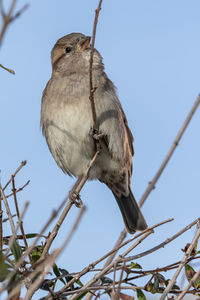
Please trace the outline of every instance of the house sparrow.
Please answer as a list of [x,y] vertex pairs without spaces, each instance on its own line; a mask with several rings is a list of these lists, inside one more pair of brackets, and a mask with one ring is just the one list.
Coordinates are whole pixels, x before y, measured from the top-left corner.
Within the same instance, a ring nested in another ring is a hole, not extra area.
[[[96,151],[95,142],[90,133],[93,126],[93,121],[89,97],[90,89],[89,83],[90,43],[90,37],[84,35],[80,33],[72,33],[61,38],[57,41],[51,53],[52,69],[52,75],[43,92],[41,112],[41,126],[49,148],[54,158],[58,165],[65,173],[79,177],[83,174]],[[95,48],[93,59],[93,85],[97,87],[94,97],[99,132],[104,136],[100,139],[101,151],[89,173],[89,180],[96,179],[104,183],[110,188],[116,199],[122,214],[126,228],[129,233],[133,233],[137,230],[143,230],[148,227],[129,186],[132,173],[132,157],[134,153],[133,144],[133,137],[128,126],[127,120],[116,93],[114,85],[104,71],[104,67],[100,53]]]

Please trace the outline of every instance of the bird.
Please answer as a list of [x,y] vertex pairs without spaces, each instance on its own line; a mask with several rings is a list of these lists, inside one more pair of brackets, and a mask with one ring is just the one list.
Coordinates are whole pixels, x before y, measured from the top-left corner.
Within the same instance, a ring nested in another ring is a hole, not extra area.
[[[67,174],[79,178],[83,175],[96,151],[95,141],[91,133],[93,126],[93,120],[89,96],[90,92],[89,75],[89,70],[91,50],[91,37],[80,33],[72,33],[59,38],[51,52],[52,74],[43,92],[41,108],[41,123],[42,131],[50,151],[59,167]],[[131,190],[132,162],[132,158],[134,154],[133,141],[133,136],[128,126],[128,122],[117,95],[116,89],[113,83],[106,74],[104,68],[103,59],[98,50],[94,49],[93,55],[92,74],[93,85],[97,88],[94,94],[94,100],[99,133],[103,137],[99,138],[101,150],[97,158],[90,171],[88,180],[96,179],[105,184],[112,192],[116,200],[122,215],[127,231],[132,234],[137,230],[142,231],[147,228],[147,224]]]

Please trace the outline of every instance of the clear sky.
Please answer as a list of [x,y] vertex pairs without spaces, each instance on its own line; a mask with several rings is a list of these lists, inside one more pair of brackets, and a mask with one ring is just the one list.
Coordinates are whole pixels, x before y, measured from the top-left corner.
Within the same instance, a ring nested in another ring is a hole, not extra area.
[[[166,1],[154,0],[130,0],[124,1],[104,0],[97,29],[96,46],[104,58],[105,70],[117,87],[119,97],[128,119],[129,125],[135,137],[132,186],[137,201],[160,165],[200,90],[199,72],[200,68],[200,4],[199,0],[170,0]],[[40,129],[40,109],[42,92],[51,74],[50,51],[58,38],[72,32],[80,32],[91,35],[95,9],[99,1],[94,0],[53,1],[45,0],[33,0],[24,14],[12,24],[6,34],[1,52],[1,63],[15,70],[15,77],[0,68],[1,96],[0,116],[1,139],[0,165],[2,186],[7,181],[10,175],[18,166],[22,160],[27,160],[27,165],[17,178],[17,185],[23,185],[29,178],[31,182],[28,187],[18,196],[21,208],[26,200],[30,201],[30,206],[24,221],[26,232],[38,232],[54,208],[58,206],[75,180],[63,174],[54,161],[49,151]],[[175,218],[174,222],[157,229],[134,253],[146,250],[171,236],[199,216],[200,186],[200,133],[200,109],[198,109],[172,159],[142,209],[149,226],[171,217]],[[112,248],[123,228],[123,223],[119,210],[111,193],[105,186],[98,182],[92,182],[86,184],[80,195],[87,209],[82,221],[69,246],[59,259],[58,264],[71,272],[80,270]],[[164,248],[149,256],[138,261],[146,269],[164,266],[180,259],[183,255],[180,249],[192,240],[194,233],[193,229]],[[54,246],[57,247],[61,244],[79,210],[74,207],[70,212],[59,233]],[[25,1],[20,1],[20,8]]]

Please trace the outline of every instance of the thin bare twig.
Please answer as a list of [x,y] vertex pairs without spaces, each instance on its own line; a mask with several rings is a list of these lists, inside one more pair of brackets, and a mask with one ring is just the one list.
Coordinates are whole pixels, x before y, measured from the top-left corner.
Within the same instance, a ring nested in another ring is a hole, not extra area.
[[0,66],[0,67],[12,74],[15,75],[15,71],[2,65],[1,63]]
[[123,265],[121,271],[121,272],[118,284],[117,290],[115,296],[115,300],[119,300],[120,296],[120,292],[122,280],[125,267],[125,262],[124,260]]
[[1,14],[3,21],[3,25],[0,34],[0,46],[1,46],[5,33],[9,25],[10,24],[19,17],[20,17],[23,12],[28,8],[28,5],[26,3],[14,16],[13,14],[16,4],[17,1],[15,0],[13,0],[11,4],[7,14],[4,11],[3,7],[2,0],[0,2],[0,6]]
[[15,177],[17,174],[22,168],[23,167],[27,164],[27,161],[25,160],[23,161],[22,161],[20,165],[16,170],[11,176],[11,177],[4,187],[3,190],[3,192],[12,181],[12,177]]
[[2,251],[3,245],[3,214],[2,205],[1,200],[2,202],[1,195],[0,198],[0,252]]
[[[19,220],[17,225],[15,229],[16,234],[18,230],[22,221],[22,219],[23,219],[29,204],[29,202],[26,202],[24,205],[24,206],[22,210],[21,216],[19,216]],[[12,235],[10,238],[7,249],[6,248],[5,256],[7,256],[12,246],[14,239],[16,239],[16,236]]]
[[15,226],[12,218],[12,214],[11,214],[9,206],[3,190],[0,184],[0,193],[4,203],[6,210],[9,220],[13,236],[16,237]]
[[[96,34],[96,30],[98,21],[99,14],[101,9],[102,1],[103,0],[100,0],[97,8],[95,11],[95,15],[93,27],[92,40],[90,56],[89,76],[90,92],[89,98],[91,106],[92,115],[93,119],[93,136],[97,152],[101,150],[101,148],[99,136],[99,126],[97,120],[95,104],[94,98],[94,94],[96,90],[99,87],[93,87],[93,73],[92,69],[93,65],[94,47]],[[91,299],[93,295],[89,294],[91,295],[87,295],[86,300],[90,300]],[[97,138],[94,137],[97,136]]]
[[[113,260],[117,252],[117,250],[121,248],[121,245],[124,245],[122,246],[126,245],[127,242],[126,242],[122,244],[122,243],[125,238],[127,234],[127,233],[126,229],[122,231],[119,238],[116,243],[112,251],[112,255],[110,255],[104,266],[105,267],[110,264]],[[171,221],[173,220],[171,219],[170,219]]]
[[28,248],[28,244],[25,236],[24,227],[23,229],[23,224],[22,219],[20,222],[20,216],[18,204],[17,200],[16,191],[15,185],[14,176],[12,176],[12,187],[14,199],[16,211],[19,223],[20,223],[20,227],[21,231],[24,241],[25,247]]
[[197,230],[195,235],[192,241],[192,242],[186,252],[180,264],[173,277],[169,282],[161,297],[160,296],[160,300],[164,300],[165,299],[167,295],[170,291],[175,283],[177,278],[185,264],[193,249],[195,245],[199,238],[200,234],[200,222],[198,219],[197,226]]
[[68,244],[77,228],[78,225],[82,217],[82,216],[86,209],[86,206],[83,206],[79,212],[79,213],[75,222],[66,240],[64,247],[67,247]]
[[[16,211],[17,215],[20,228],[22,236],[23,236],[24,243],[26,250],[28,247],[28,245],[26,237],[24,230],[22,218],[21,220],[19,210],[18,204],[16,192],[14,176],[10,177],[12,178],[12,187],[14,199]],[[33,262],[32,258],[29,253],[29,259],[32,266]]]
[[[95,12],[95,16],[93,28],[92,41],[90,56],[89,78],[90,88],[90,94],[89,99],[90,99],[92,115],[93,119],[93,134],[99,135],[99,128],[97,120],[95,104],[94,99],[94,94],[97,87],[93,87],[93,76],[92,71],[93,63],[94,47],[96,32],[97,25],[98,21],[98,17],[101,9],[102,0],[100,0],[99,3],[98,7]],[[96,146],[96,150],[99,151],[100,151],[101,147],[100,146],[100,142],[98,138],[96,139],[94,139]]]
[[[23,190],[30,182],[30,180],[28,180],[23,186],[15,190],[15,193],[17,193]],[[8,198],[14,195],[14,193],[9,193],[11,194],[6,195],[6,198]]]
[[[112,250],[105,255],[100,259],[96,262],[98,263],[105,259],[106,258],[111,255],[113,255],[113,253],[115,253],[120,249],[129,243],[138,238],[145,233],[150,231],[158,227],[174,220],[175,219],[172,218],[165,220],[161,222],[146,229],[142,232],[138,233],[137,235],[130,239],[126,241],[125,242],[118,245]],[[107,261],[104,267],[108,265]]]

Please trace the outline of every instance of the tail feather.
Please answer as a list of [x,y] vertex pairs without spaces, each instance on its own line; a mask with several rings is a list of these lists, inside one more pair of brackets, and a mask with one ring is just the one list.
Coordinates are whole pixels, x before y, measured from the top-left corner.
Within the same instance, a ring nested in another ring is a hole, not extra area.
[[129,189],[130,194],[126,197],[127,196],[122,195],[119,197],[113,192],[114,195],[117,201],[117,202],[122,214],[126,228],[129,233],[133,233],[137,230],[141,231],[147,228],[147,225],[142,213],[133,195],[131,190]]

